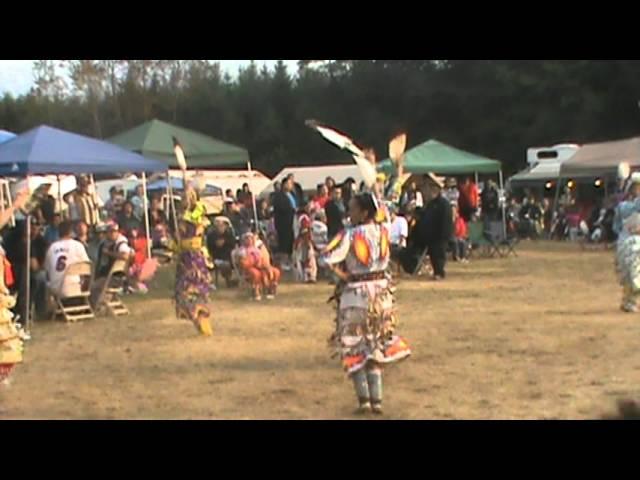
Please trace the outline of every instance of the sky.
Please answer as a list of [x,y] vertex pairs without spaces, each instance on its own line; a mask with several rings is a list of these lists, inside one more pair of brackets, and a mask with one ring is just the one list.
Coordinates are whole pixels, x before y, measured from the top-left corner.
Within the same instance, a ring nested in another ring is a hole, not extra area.
[[[0,95],[9,92],[15,96],[27,93],[31,87],[33,82],[33,75],[32,68],[33,60],[0,60]],[[223,69],[231,74],[237,73],[239,67],[249,64],[250,60],[215,60],[222,65]],[[297,60],[285,60],[291,74],[297,70]],[[261,68],[264,63],[269,67],[273,66],[277,60],[256,60],[257,65]]]

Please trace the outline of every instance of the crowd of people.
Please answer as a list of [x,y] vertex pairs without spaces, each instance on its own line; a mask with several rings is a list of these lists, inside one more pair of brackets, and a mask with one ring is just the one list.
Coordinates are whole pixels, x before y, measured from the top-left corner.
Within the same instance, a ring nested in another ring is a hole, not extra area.
[[[144,207],[141,188],[137,188],[127,200],[122,188],[112,187],[108,201],[101,205],[96,196],[90,189],[90,181],[85,177],[77,177],[77,189],[63,196],[63,210],[56,209],[56,200],[49,194],[50,186],[46,185],[31,196],[30,203],[15,211],[22,218],[15,221],[15,225],[6,225],[2,233],[3,245],[14,276],[13,290],[17,295],[17,302],[13,311],[23,322],[27,315],[27,297],[36,319],[50,316],[52,307],[49,293],[57,293],[63,286],[59,284],[67,265],[76,262],[92,262],[94,273],[94,285],[96,289],[92,298],[97,299],[97,292],[109,273],[115,260],[119,258],[127,261],[128,271],[122,280],[125,291],[146,293],[147,289],[144,280],[153,274],[154,262],[147,258],[147,242],[144,227]],[[158,244],[166,243],[167,222],[158,198],[152,198],[149,214],[150,224],[154,232],[160,232],[153,237]],[[75,288],[74,279],[66,279],[64,288],[67,293]],[[26,296],[28,276],[30,280],[30,295]],[[29,262],[27,266],[27,245],[30,245]]]

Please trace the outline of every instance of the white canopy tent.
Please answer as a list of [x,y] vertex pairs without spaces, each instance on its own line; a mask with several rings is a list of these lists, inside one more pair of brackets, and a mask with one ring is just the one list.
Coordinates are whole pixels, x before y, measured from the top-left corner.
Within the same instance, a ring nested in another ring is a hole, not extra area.
[[551,180],[555,181],[559,176],[562,161],[545,161],[539,163],[516,174],[509,178],[507,182],[509,186],[521,186],[535,184],[539,184],[545,181]]
[[363,179],[358,166],[354,164],[343,165],[328,165],[304,167],[287,167],[280,171],[266,187],[262,190],[261,194],[267,194],[274,191],[274,183],[281,182],[290,174],[294,174],[296,183],[299,183],[304,191],[315,191],[318,184],[323,183],[327,177],[331,177],[339,184],[352,177],[358,185]]

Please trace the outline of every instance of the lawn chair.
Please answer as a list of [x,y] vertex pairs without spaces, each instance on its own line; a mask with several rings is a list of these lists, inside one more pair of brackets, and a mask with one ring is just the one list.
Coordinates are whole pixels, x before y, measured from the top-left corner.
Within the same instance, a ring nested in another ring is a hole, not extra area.
[[512,253],[516,258],[517,256],[515,249],[517,242],[517,237],[511,237],[505,236],[502,222],[490,222],[488,225],[488,229],[484,233],[490,243],[491,243],[492,255],[493,257],[496,253],[501,257],[507,257]]
[[102,290],[99,295],[96,305],[96,310],[99,311],[106,309],[109,315],[114,316],[128,315],[130,313],[126,306],[122,302],[121,298],[123,291],[123,285],[116,275],[126,276],[127,272],[128,260],[117,259],[113,264],[106,279]]
[[420,276],[426,273],[428,274],[432,273],[431,270],[430,257],[428,251],[428,247],[423,250],[423,251],[419,259],[415,269],[412,275],[416,276]]
[[79,262],[67,266],[64,273],[61,285],[64,287],[65,283],[70,276],[80,276],[80,285],[78,291],[73,294],[64,296],[60,293],[51,291],[51,294],[56,304],[52,316],[53,321],[57,316],[62,315],[67,322],[73,322],[95,318],[94,312],[90,304],[90,298],[92,279],[92,264],[89,262]]
[[482,255],[486,257],[490,256],[492,252],[492,246],[490,241],[485,237],[484,226],[482,222],[475,221],[468,224],[469,239],[469,243],[471,247],[470,254],[470,259],[478,249]]

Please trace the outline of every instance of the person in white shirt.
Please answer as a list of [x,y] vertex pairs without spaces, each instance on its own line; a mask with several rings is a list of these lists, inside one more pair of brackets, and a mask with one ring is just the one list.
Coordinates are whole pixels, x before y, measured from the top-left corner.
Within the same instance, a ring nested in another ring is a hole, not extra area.
[[82,243],[72,238],[73,230],[71,221],[65,221],[60,224],[59,229],[60,239],[52,244],[49,248],[46,255],[44,264],[47,277],[47,285],[50,290],[63,297],[68,297],[78,294],[81,290],[81,280],[79,276],[65,276],[65,271],[67,267],[73,264],[83,262],[91,262]]
[[396,208],[391,208],[391,215],[390,240],[392,246],[395,246],[405,248],[408,236],[408,222],[404,216],[398,216]]

